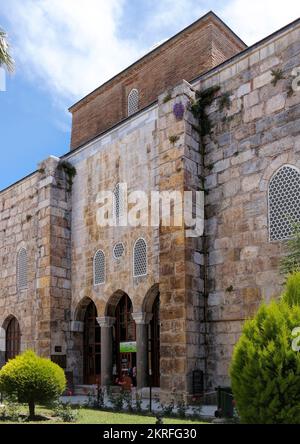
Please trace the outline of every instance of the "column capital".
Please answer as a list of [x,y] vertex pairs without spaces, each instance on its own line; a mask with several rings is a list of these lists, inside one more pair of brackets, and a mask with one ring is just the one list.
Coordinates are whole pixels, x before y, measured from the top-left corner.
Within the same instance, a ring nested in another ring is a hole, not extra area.
[[111,327],[114,325],[116,318],[106,316],[108,317],[99,317],[98,316],[97,321],[101,328],[104,327],[110,328]]
[[140,312],[134,312],[136,313],[132,313],[132,317],[136,323],[137,324],[149,324],[152,319],[153,315],[152,313]]

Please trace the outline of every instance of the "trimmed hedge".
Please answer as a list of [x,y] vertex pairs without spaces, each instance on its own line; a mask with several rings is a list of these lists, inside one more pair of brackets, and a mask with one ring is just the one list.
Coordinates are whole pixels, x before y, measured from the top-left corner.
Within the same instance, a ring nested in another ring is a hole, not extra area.
[[66,386],[66,380],[64,372],[58,365],[45,358],[38,357],[34,352],[29,350],[9,361],[0,371],[0,391],[11,396],[17,396],[18,401],[22,403],[28,403],[30,417],[35,417],[35,404],[38,403],[44,405],[58,398],[62,393]]

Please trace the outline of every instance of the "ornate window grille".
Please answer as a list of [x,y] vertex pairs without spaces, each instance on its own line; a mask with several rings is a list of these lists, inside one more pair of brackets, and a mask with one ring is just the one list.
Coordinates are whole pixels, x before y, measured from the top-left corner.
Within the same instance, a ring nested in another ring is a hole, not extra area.
[[105,282],[105,275],[106,271],[105,256],[104,252],[102,250],[98,250],[100,251],[97,251],[94,257],[94,285],[98,285],[106,283]]
[[269,187],[268,200],[269,198],[269,233],[270,241],[283,240],[289,238],[292,233],[292,224],[300,222],[300,173],[298,169],[289,165],[285,165],[278,170],[273,176],[270,182]]
[[123,243],[117,243],[114,247],[113,251],[113,255],[116,260],[121,258],[122,257],[123,257],[125,250],[125,248]]
[[135,242],[133,254],[133,276],[136,277],[143,276],[147,275],[147,246],[146,242],[142,237]]
[[132,89],[129,94],[128,97],[128,116],[130,116],[136,113],[139,109],[139,93],[137,89]]
[[17,286],[18,290],[23,290],[27,289],[28,281],[28,265],[27,252],[25,248],[21,248],[18,253],[17,258]]
[[118,183],[115,188],[113,194],[113,219],[116,226],[119,226],[121,222],[124,215],[125,209],[125,200],[124,191],[120,183]]

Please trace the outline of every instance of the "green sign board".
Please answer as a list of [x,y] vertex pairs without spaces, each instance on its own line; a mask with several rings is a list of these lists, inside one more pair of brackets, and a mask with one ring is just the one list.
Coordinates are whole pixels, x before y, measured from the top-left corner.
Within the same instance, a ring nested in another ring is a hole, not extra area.
[[136,342],[121,342],[120,345],[120,353],[136,353]]

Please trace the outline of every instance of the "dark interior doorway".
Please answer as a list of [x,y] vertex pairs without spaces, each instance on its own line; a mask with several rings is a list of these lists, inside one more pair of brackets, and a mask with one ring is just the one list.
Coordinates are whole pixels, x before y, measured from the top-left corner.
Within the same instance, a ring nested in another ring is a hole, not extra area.
[[21,335],[20,328],[18,320],[14,317],[9,321],[9,322],[6,329],[6,349],[5,358],[6,362],[10,359],[12,359],[19,355],[20,351]]
[[129,371],[134,367],[136,367],[136,352],[120,352],[120,345],[122,344],[132,342],[134,348],[134,344],[136,341],[136,327],[135,322],[132,317],[133,305],[128,295],[124,294],[121,298],[116,308],[115,313],[116,322],[113,331],[113,346],[114,350],[113,369],[114,377],[120,377],[124,371]]
[[101,381],[101,331],[100,326],[97,321],[97,310],[95,305],[92,300],[86,309],[84,321],[84,335],[83,339],[84,343],[83,346],[84,354],[83,352],[84,368],[84,384],[90,385],[91,384],[95,384]]
[[153,316],[149,326],[149,368],[151,375],[151,385],[154,387],[160,387],[160,295],[158,294],[153,304],[152,312]]

